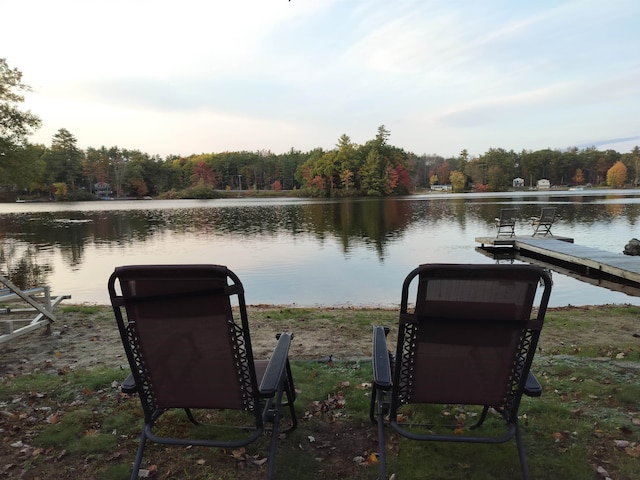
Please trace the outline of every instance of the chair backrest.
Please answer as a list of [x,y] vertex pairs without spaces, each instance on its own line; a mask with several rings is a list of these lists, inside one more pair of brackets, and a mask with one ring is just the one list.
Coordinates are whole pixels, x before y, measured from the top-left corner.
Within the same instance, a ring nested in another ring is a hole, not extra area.
[[[551,282],[549,275],[538,267],[527,265],[468,265],[430,264],[420,266],[409,274],[403,285],[399,331],[394,378],[398,386],[394,396],[393,409],[404,403],[442,403],[507,406],[516,412],[536,347],[550,294]],[[538,285],[541,280],[545,286],[535,319],[530,318]],[[417,277],[418,283],[415,307],[413,311],[408,310],[409,289]]]
[[[117,267],[109,279],[108,288],[121,336],[138,389],[146,416],[153,416],[163,408],[220,408],[257,410],[258,392],[242,284],[235,274],[222,265],[142,265]],[[231,299],[234,294],[238,298],[239,321],[234,318]]]
[[538,223],[543,224],[550,224],[554,222],[556,211],[556,207],[543,207],[541,211],[541,215],[540,215]]
[[517,209],[513,208],[506,208],[500,210],[499,226],[511,226],[515,225],[517,216]]

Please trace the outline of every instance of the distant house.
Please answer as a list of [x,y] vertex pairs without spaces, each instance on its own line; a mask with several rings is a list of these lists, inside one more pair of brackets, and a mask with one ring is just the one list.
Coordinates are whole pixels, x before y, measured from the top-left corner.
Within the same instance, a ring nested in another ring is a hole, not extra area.
[[525,180],[522,178],[518,177],[513,179],[512,184],[514,188],[518,188],[526,186],[525,185]]
[[439,185],[431,185],[431,190],[438,191],[447,191],[452,190],[452,186],[451,184],[441,185],[437,184]]
[[111,188],[109,183],[104,182],[99,182],[94,184],[94,194],[101,198],[106,197],[108,197],[112,192]]
[[547,179],[539,179],[537,183],[537,188],[540,189],[549,189],[550,187],[550,181]]

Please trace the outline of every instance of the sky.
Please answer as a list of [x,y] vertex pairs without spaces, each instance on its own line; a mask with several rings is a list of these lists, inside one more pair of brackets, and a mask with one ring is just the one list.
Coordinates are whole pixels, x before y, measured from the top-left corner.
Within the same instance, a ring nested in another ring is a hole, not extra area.
[[1,0],[0,57],[23,73],[23,82],[33,87],[22,106],[40,117],[44,124],[29,140],[50,146],[52,136],[63,127],[74,135],[80,148],[116,146],[162,156],[263,149],[278,154],[293,150],[333,149],[343,134],[359,145],[373,139],[382,124],[390,132],[389,143],[418,155],[457,156],[465,148],[473,157],[493,148],[528,150],[598,147],[626,153],[640,143],[640,8],[639,0],[439,0],[207,0],[90,0]]

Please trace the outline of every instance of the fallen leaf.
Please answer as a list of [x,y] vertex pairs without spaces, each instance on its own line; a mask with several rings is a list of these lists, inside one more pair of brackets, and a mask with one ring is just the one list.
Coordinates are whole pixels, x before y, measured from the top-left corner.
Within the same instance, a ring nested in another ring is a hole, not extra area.
[[640,458],[640,444],[636,444],[635,446],[629,447],[625,449],[625,452],[630,456],[634,458]]
[[243,459],[246,451],[245,448],[239,448],[241,449],[232,450],[232,452],[231,452],[233,457],[240,460]]

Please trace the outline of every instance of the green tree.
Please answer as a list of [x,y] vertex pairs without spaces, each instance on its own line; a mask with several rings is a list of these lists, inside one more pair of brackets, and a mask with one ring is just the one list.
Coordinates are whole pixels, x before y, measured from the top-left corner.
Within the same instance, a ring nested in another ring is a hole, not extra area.
[[382,157],[375,148],[372,148],[367,156],[365,163],[361,169],[360,173],[363,191],[367,195],[382,195],[385,193],[386,185],[385,179],[386,167],[385,163]]
[[461,173],[465,171],[466,167],[469,162],[469,154],[467,150],[468,149],[463,149],[460,153],[458,157],[458,161],[456,169],[457,170]]
[[0,183],[7,185],[20,185],[24,183],[23,170],[21,162],[25,159],[22,150],[27,145],[26,138],[41,125],[41,120],[29,111],[24,111],[19,108],[21,103],[24,102],[24,96],[20,93],[30,91],[30,87],[22,82],[22,74],[19,70],[10,68],[4,58],[0,58]]
[[362,165],[362,162],[357,147],[345,133],[340,138],[336,148],[338,148],[336,160],[338,167],[341,187],[347,191],[360,188],[360,180],[358,173]]
[[84,154],[77,146],[77,140],[67,129],[61,128],[52,138],[51,148],[45,157],[45,161],[47,166],[47,173],[50,183],[63,182],[67,184],[71,190],[75,190],[77,185],[83,176],[83,166]]
[[516,175],[516,167],[518,156],[512,151],[507,151],[501,148],[491,148],[485,154],[480,157],[479,162],[482,167],[483,179],[482,184],[488,184],[490,189],[494,191],[498,191],[507,190],[512,184],[512,180]]
[[634,186],[638,186],[639,175],[638,168],[638,164],[640,160],[640,147],[636,146],[632,149],[631,155],[633,159],[634,171]]
[[[7,183],[13,185],[20,190],[25,190],[31,193],[47,189],[45,184],[46,170],[46,166],[44,160],[46,149],[45,145],[38,145],[26,144],[24,147],[12,150],[11,155],[14,161],[10,173],[11,181]],[[1,175],[1,167],[0,172],[1,183],[7,184],[5,177]]]
[[21,111],[18,105],[24,101],[24,96],[19,93],[31,91],[30,87],[22,82],[22,73],[17,69],[11,69],[4,58],[0,58],[0,148],[22,145],[25,141],[27,136],[41,126],[41,120],[29,111]]

